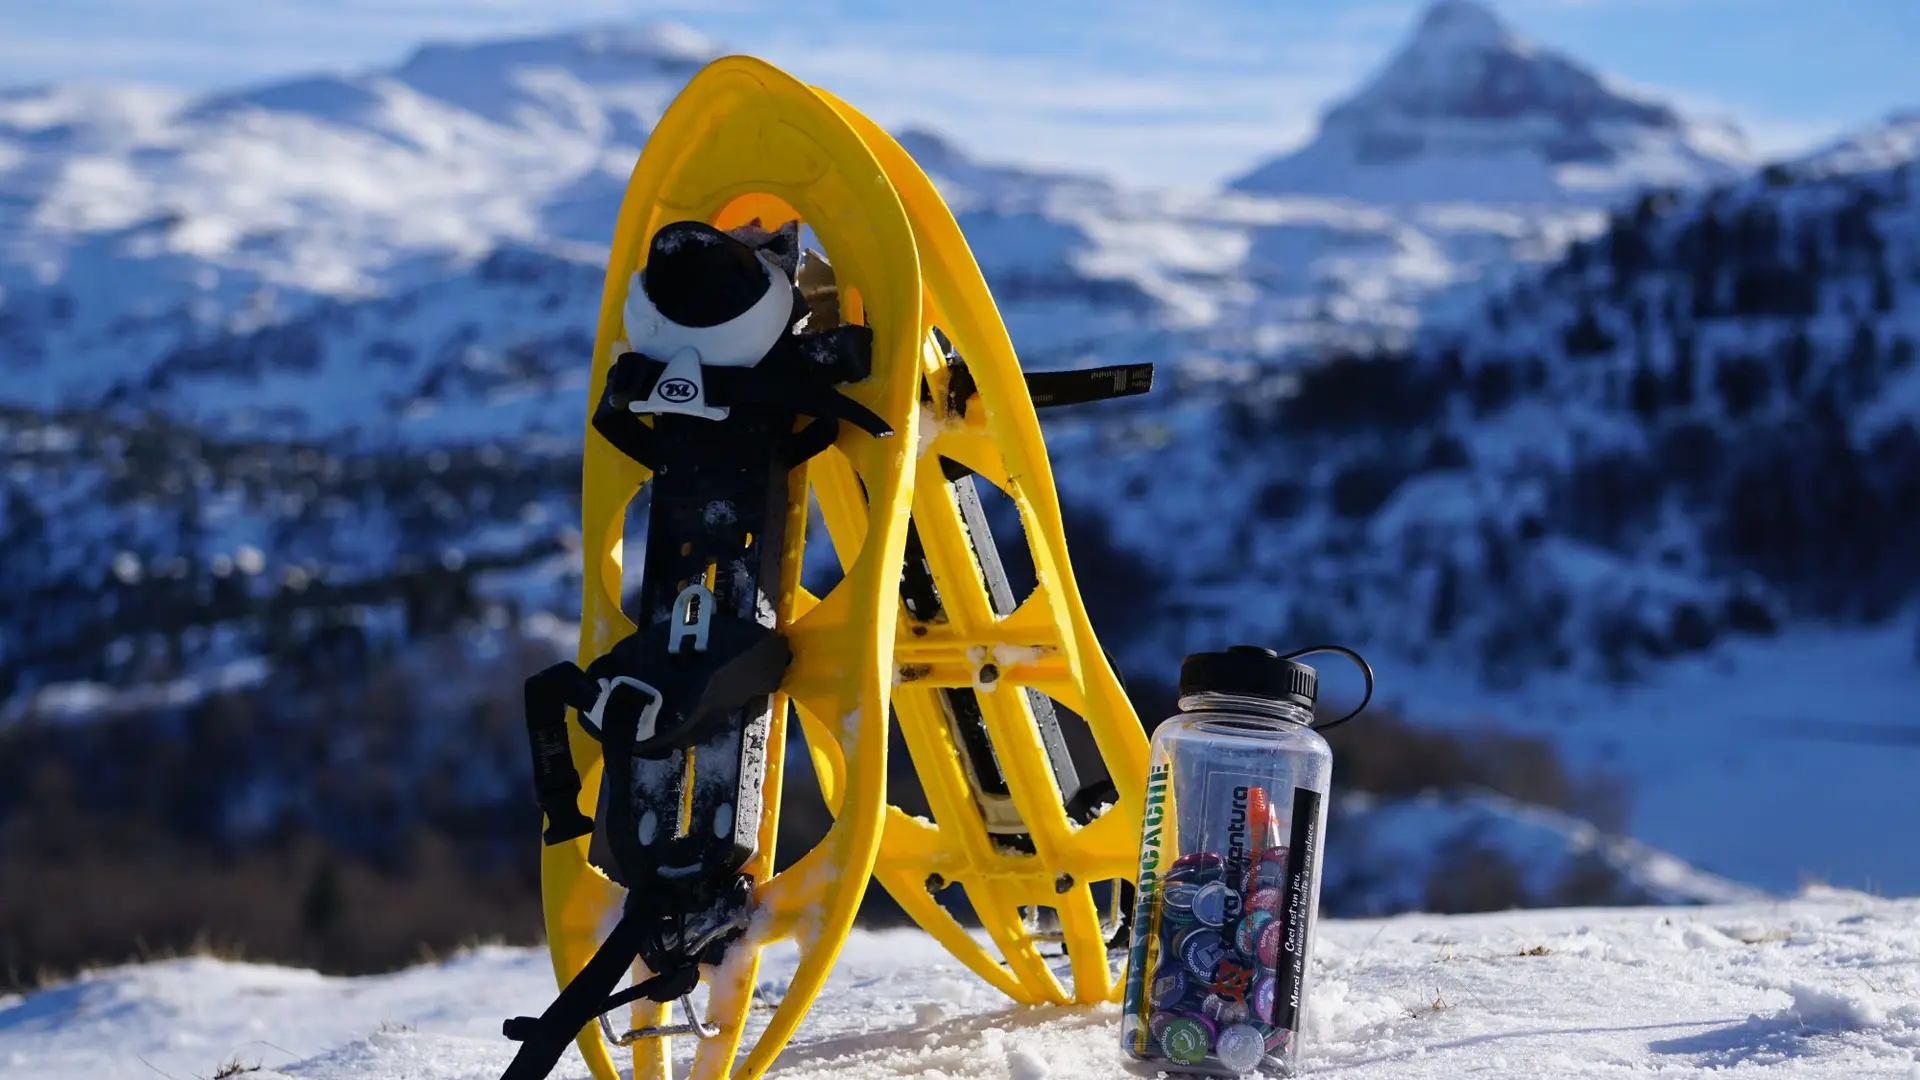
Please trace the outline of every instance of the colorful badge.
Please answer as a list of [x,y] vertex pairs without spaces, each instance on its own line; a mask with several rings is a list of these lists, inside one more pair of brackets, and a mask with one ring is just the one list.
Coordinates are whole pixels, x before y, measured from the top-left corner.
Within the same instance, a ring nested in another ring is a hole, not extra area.
[[1240,1023],[1249,1017],[1247,1008],[1241,1001],[1219,994],[1210,994],[1202,1003],[1202,1012],[1206,1017],[1223,1025],[1231,1025]]
[[1248,1072],[1258,1065],[1266,1052],[1262,1035],[1254,1028],[1245,1024],[1236,1024],[1226,1028],[1218,1035],[1214,1050],[1220,1064],[1241,1073]]
[[1262,975],[1256,979],[1252,990],[1251,1001],[1254,1018],[1268,1025],[1273,1022],[1273,1012],[1277,983],[1277,979],[1270,975]]
[[1229,917],[1229,908],[1237,905],[1232,903],[1232,893],[1229,887],[1221,882],[1213,882],[1200,887],[1194,895],[1191,904],[1193,915],[1196,920],[1209,927],[1221,927]]
[[1235,946],[1242,955],[1251,958],[1257,956],[1259,935],[1266,925],[1274,921],[1274,916],[1268,911],[1256,909],[1249,913],[1237,923],[1235,935]]
[[1188,987],[1188,979],[1184,971],[1177,967],[1167,966],[1155,973],[1151,985],[1150,995],[1154,1006],[1159,1009],[1169,1009],[1177,1005],[1186,994]]
[[1167,1057],[1178,1064],[1187,1065],[1197,1064],[1207,1056],[1210,1048],[1210,1034],[1197,1017],[1179,1016],[1169,1021],[1165,1026],[1160,1037],[1161,1047]]
[[1224,951],[1217,931],[1203,927],[1198,927],[1181,936],[1176,943],[1176,949],[1187,971],[1202,980],[1210,980],[1222,958]]
[[1270,969],[1277,967],[1282,935],[1282,921],[1276,918],[1265,925],[1257,935],[1257,952],[1259,963]]
[[1257,889],[1280,886],[1284,882],[1289,854],[1289,850],[1285,845],[1265,849],[1253,870],[1253,878]]

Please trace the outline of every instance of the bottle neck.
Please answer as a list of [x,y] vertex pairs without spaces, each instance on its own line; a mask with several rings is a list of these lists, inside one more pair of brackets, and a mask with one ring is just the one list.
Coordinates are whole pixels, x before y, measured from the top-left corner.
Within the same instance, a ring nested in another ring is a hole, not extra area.
[[1252,718],[1267,719],[1309,728],[1314,718],[1311,709],[1293,702],[1260,697],[1210,692],[1201,692],[1181,696],[1177,703],[1182,712],[1212,712],[1231,713]]

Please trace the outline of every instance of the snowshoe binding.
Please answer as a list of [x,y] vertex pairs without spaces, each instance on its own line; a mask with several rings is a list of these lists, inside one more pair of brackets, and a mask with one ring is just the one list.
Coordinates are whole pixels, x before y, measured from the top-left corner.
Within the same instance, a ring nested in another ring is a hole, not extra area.
[[[809,91],[762,64],[735,60],[712,64],[693,79],[663,117],[636,166],[617,224],[595,349],[583,483],[584,588],[579,659],[530,678],[527,699],[537,795],[546,816],[542,880],[549,946],[563,991],[541,1017],[507,1021],[506,1034],[522,1043],[506,1080],[544,1077],[573,1042],[599,1080],[618,1076],[608,1044],[631,1046],[635,1078],[669,1077],[669,1035],[696,1035],[692,1076],[760,1075],[785,1043],[826,977],[864,893],[878,845],[884,790],[889,659],[905,533],[921,318],[917,254],[897,199],[886,186],[856,183],[880,172],[859,140]],[[810,459],[840,459],[873,495],[860,553],[833,594],[802,609],[798,581]],[[783,874],[771,872],[789,701],[808,728],[813,752],[834,759],[838,786],[824,792],[838,815],[826,837]],[[797,224],[806,219],[836,256],[854,309],[846,325],[811,334],[794,282]],[[785,937],[800,945],[800,965],[757,1041],[735,1068],[762,946]],[[651,484],[645,560],[622,558],[626,506],[642,484]],[[634,621],[621,612],[623,562],[641,577]],[[705,1016],[693,1015],[692,991],[707,984]],[[664,1009],[680,1000],[686,1020],[667,1024]],[[628,1005],[631,1026],[605,1019]],[[633,986],[618,989],[638,960]]]

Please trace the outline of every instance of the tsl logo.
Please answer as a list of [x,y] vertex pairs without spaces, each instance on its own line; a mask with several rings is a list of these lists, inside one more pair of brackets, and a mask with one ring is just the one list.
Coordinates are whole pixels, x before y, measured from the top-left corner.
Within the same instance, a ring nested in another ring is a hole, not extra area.
[[672,378],[659,383],[657,395],[663,400],[674,403],[683,403],[693,400],[699,393],[698,389],[691,381],[681,378]]

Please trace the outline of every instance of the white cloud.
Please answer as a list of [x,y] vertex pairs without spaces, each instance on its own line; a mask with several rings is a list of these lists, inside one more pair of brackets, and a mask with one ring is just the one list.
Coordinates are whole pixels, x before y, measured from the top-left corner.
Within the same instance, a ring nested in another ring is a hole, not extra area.
[[889,127],[922,122],[950,134],[973,153],[988,158],[1092,170],[1132,182],[1195,187],[1219,181],[1305,137],[1326,101],[1352,87],[1355,71],[1335,69],[1283,74],[1229,72],[1210,76],[1187,72],[1128,73],[1038,59],[996,58],[974,54],[909,51],[857,44],[820,48],[785,42],[758,51],[802,79],[828,87]]

